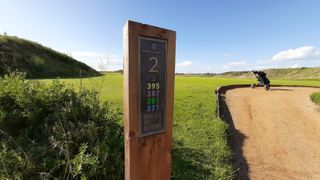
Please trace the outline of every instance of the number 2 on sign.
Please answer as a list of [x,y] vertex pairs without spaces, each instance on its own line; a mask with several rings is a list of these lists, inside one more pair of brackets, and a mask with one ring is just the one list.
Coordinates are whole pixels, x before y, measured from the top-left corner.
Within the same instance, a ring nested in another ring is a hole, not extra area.
[[149,69],[149,72],[153,73],[158,72],[158,70],[154,68],[156,67],[158,63],[158,59],[155,57],[151,57],[150,59],[149,57],[149,61],[154,61],[154,62],[153,66]]

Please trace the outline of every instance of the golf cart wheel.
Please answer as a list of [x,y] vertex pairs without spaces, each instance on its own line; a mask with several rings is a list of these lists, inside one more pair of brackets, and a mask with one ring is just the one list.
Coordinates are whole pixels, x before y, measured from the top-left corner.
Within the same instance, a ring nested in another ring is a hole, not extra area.
[[256,85],[255,84],[251,84],[251,88],[255,88]]
[[266,85],[264,86],[265,90],[269,90],[270,89],[270,85]]

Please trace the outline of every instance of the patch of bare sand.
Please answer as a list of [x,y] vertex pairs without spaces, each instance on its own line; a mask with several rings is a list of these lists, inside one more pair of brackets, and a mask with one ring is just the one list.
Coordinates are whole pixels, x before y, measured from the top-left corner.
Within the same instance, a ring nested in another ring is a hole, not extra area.
[[239,178],[262,179],[320,179],[320,115],[319,108],[310,100],[309,95],[313,92],[320,90],[315,88],[291,87],[273,87],[270,91],[266,91],[262,88],[237,88],[232,90],[228,90],[225,95],[226,101],[236,133],[232,136],[235,143],[236,160],[240,170],[239,174],[244,174]]

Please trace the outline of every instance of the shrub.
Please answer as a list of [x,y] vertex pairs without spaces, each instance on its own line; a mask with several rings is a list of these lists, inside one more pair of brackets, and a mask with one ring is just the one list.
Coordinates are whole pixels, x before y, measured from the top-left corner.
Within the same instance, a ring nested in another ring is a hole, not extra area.
[[98,93],[82,88],[77,92],[71,87],[57,80],[50,85],[46,85],[39,81],[34,81],[25,80],[25,74],[14,72],[0,79],[0,179],[37,179],[39,178],[50,179],[56,178],[61,179],[78,179],[82,178],[99,179],[123,179],[123,128],[119,125],[120,115],[120,111],[117,107],[110,103],[101,104],[98,98]]
[[314,93],[310,95],[311,100],[315,103],[319,105],[320,105],[320,92],[314,92]]

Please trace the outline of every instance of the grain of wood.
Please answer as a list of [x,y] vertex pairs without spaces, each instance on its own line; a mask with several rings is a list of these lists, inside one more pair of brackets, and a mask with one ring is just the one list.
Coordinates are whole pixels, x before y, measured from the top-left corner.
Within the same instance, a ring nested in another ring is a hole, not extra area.
[[[176,33],[173,31],[134,22],[128,21],[124,28],[124,110],[125,132],[125,178],[128,180],[145,180],[170,179],[171,171],[171,159],[172,137],[173,104],[174,88],[175,58],[175,51]],[[138,36],[142,36],[163,39],[167,40],[168,44],[167,57],[167,73],[166,80],[167,84],[166,89],[166,120],[166,129],[165,133],[144,137],[139,137],[139,100],[139,83],[138,60]]]

